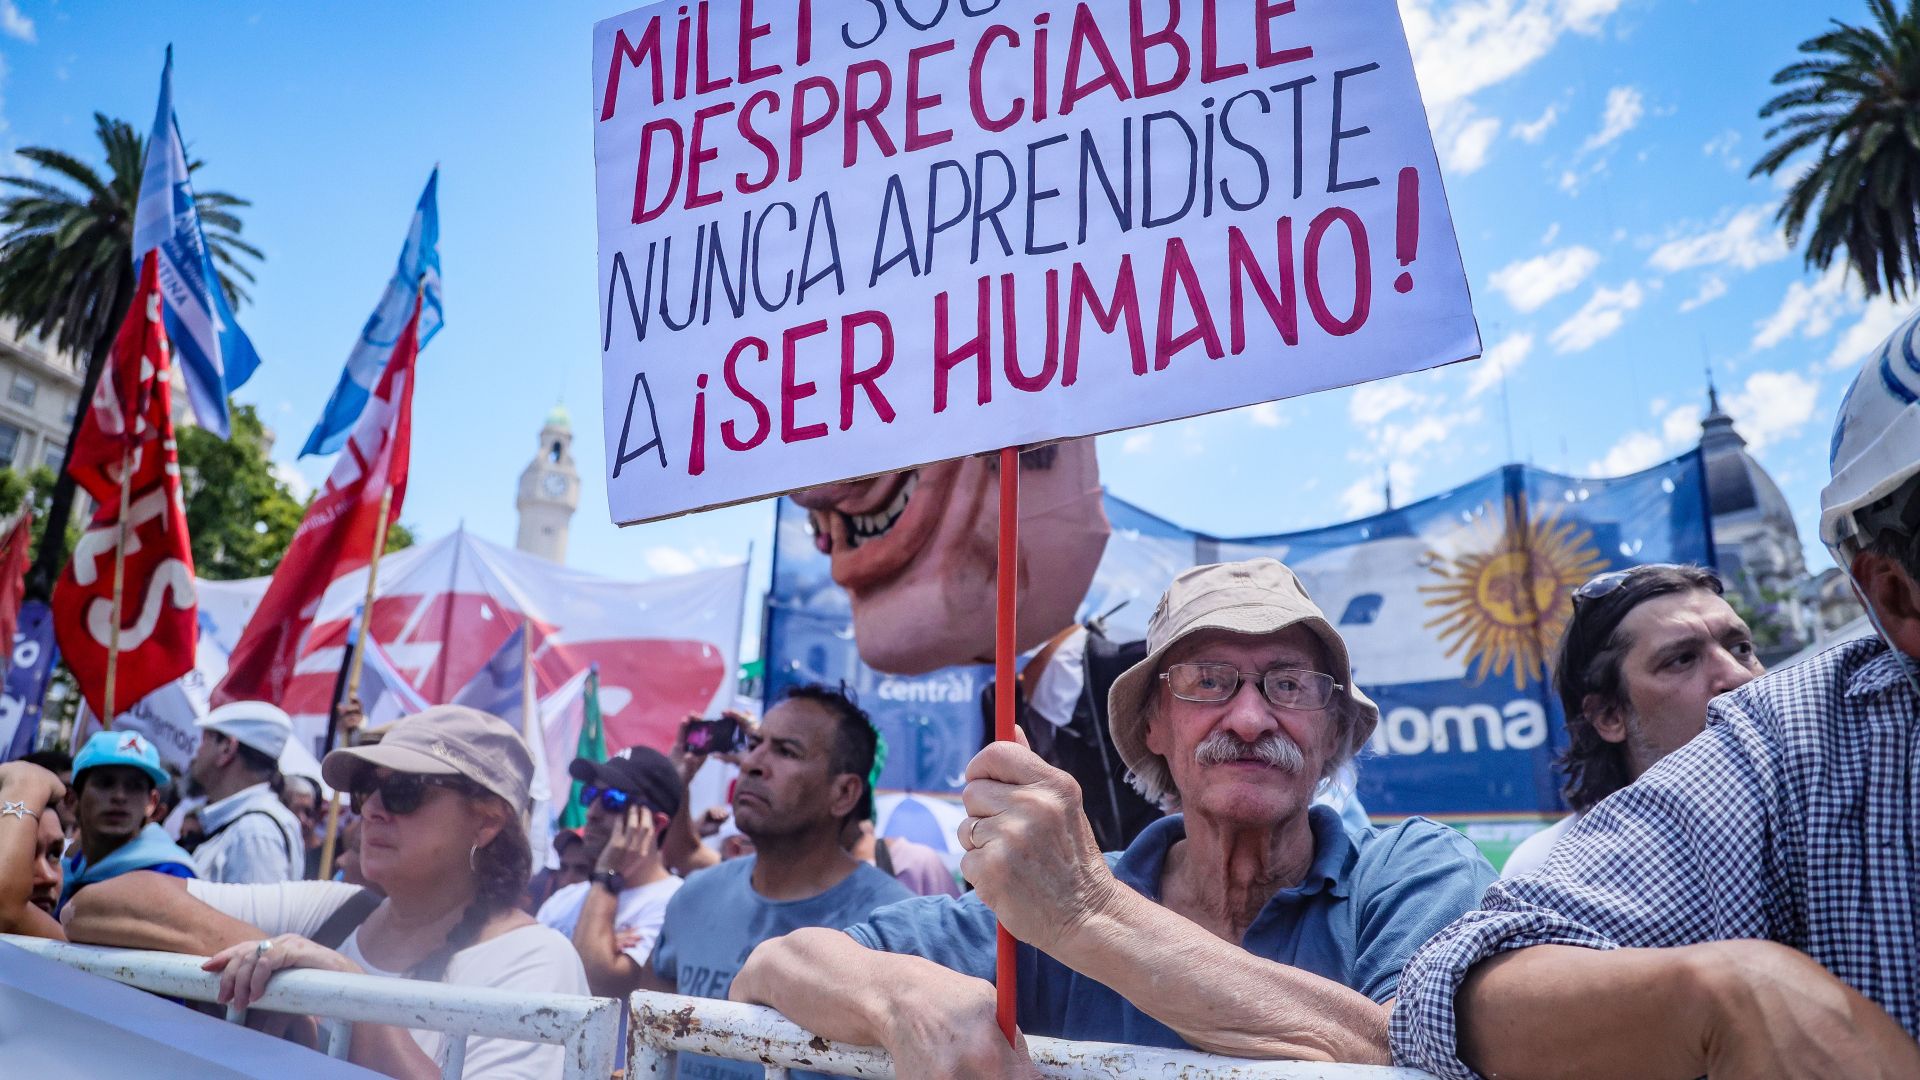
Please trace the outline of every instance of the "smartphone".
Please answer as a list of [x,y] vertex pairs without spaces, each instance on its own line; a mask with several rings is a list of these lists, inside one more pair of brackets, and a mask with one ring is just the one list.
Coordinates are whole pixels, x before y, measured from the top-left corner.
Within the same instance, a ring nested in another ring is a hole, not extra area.
[[696,754],[731,753],[743,748],[743,734],[737,719],[723,716],[719,718],[698,720],[689,724],[685,737],[688,752]]

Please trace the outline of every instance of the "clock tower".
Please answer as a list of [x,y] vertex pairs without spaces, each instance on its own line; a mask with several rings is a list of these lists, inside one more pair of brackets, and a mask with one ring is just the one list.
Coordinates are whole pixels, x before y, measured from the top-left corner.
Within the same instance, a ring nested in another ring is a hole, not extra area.
[[572,436],[569,415],[563,406],[556,406],[548,415],[540,433],[538,453],[520,476],[516,505],[519,513],[517,548],[557,563],[565,563],[570,519],[579,505],[580,481],[571,453]]

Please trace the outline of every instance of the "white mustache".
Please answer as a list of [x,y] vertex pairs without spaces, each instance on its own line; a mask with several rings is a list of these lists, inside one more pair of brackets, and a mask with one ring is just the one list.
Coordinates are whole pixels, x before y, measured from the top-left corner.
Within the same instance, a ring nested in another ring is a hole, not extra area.
[[1305,766],[1304,754],[1297,744],[1279,732],[1268,732],[1250,745],[1228,731],[1218,731],[1206,738],[1195,750],[1195,759],[1201,766],[1212,766],[1252,759],[1291,774],[1298,774]]

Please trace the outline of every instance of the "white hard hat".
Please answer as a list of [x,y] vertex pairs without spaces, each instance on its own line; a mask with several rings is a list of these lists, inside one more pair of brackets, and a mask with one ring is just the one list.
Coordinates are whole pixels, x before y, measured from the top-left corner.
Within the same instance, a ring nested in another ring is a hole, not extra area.
[[1896,491],[1920,472],[1920,338],[1920,311],[1913,313],[1866,359],[1842,402],[1833,433],[1830,453],[1831,479],[1821,493],[1820,537],[1844,568],[1848,560],[1842,547],[1868,538],[1858,536],[1857,513]]

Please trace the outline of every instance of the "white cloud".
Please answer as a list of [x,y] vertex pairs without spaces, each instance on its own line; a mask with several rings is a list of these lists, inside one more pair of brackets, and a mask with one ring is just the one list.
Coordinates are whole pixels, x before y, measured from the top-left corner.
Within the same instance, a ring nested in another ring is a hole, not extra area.
[[1349,414],[1354,423],[1364,426],[1378,425],[1392,413],[1428,402],[1424,396],[1412,390],[1407,379],[1401,377],[1365,383],[1355,388],[1349,401]]
[[1498,384],[1502,378],[1522,365],[1530,354],[1534,345],[1534,337],[1530,332],[1520,331],[1512,334],[1486,350],[1484,355],[1474,364],[1465,393],[1468,400],[1475,398]]
[[1525,260],[1517,261],[1494,272],[1489,279],[1492,287],[1501,292],[1515,309],[1522,312],[1533,312],[1556,297],[1577,288],[1601,262],[1601,256],[1591,248],[1575,245]]
[[1702,283],[1694,296],[1681,303],[1678,311],[1685,313],[1695,310],[1725,295],[1729,291],[1724,279],[1717,275],[1710,275]]
[[1378,470],[1370,470],[1370,474],[1355,481],[1339,495],[1344,520],[1349,520],[1378,513],[1386,508],[1384,483],[1389,477],[1395,490],[1396,502],[1403,505],[1410,501],[1417,470],[1408,462],[1396,461],[1387,466],[1384,475]]
[[[1668,409],[1657,430],[1637,429],[1626,433],[1600,458],[1589,463],[1585,472],[1595,476],[1617,476],[1639,471],[1671,457],[1699,440],[1701,413],[1699,406],[1690,404]],[[1657,402],[1653,412],[1657,417],[1665,408],[1664,402]]]
[[20,11],[15,0],[0,0],[0,33],[24,42],[31,43],[36,41],[35,26],[33,20]]
[[270,472],[273,477],[281,482],[296,501],[304,503],[313,492],[313,485],[299,470],[294,464],[276,461],[270,464]]
[[1792,282],[1778,307],[1766,318],[1757,323],[1752,347],[1757,350],[1771,348],[1797,333],[1804,338],[1813,338],[1826,334],[1833,326],[1835,321],[1857,305],[1857,299],[1847,287],[1848,268],[1844,262],[1835,265],[1814,282],[1798,281]]
[[1757,453],[1773,442],[1794,435],[1813,416],[1819,387],[1812,379],[1793,371],[1762,371],[1749,376],[1743,389],[1725,399],[1725,408],[1747,441],[1751,451]]
[[1638,89],[1630,86],[1619,86],[1609,90],[1600,130],[1589,137],[1582,145],[1582,152],[1594,152],[1615,141],[1633,129],[1645,115],[1644,97]]
[[1150,449],[1154,441],[1154,433],[1151,428],[1144,428],[1126,434],[1122,439],[1120,449],[1123,454],[1141,454]]
[[1561,230],[1561,224],[1556,221],[1550,224],[1540,241],[1540,246],[1544,247],[1552,244],[1559,235]]
[[1909,308],[1894,304],[1884,293],[1864,305],[1859,318],[1839,339],[1823,365],[1828,370],[1847,370],[1858,366],[1867,354],[1878,347],[1902,322],[1910,312]]
[[1550,340],[1558,352],[1565,353],[1584,351],[1616,332],[1624,323],[1627,313],[1641,306],[1645,294],[1637,281],[1630,281],[1617,288],[1597,287],[1584,305],[1550,334]]
[[1557,104],[1550,104],[1539,117],[1531,121],[1513,123],[1508,130],[1513,136],[1528,144],[1538,144],[1557,120],[1559,115],[1559,108]]
[[1463,176],[1477,171],[1486,164],[1494,140],[1499,134],[1501,122],[1495,117],[1482,117],[1454,123],[1454,129],[1443,139],[1445,153],[1443,164],[1447,170]]
[[1625,0],[1462,0],[1436,12],[1436,0],[1402,0],[1400,7],[1423,97],[1430,110],[1446,107],[1516,75],[1545,56],[1565,32],[1592,35]]
[[1721,161],[1731,169],[1738,170],[1742,164],[1736,152],[1736,148],[1741,140],[1739,132],[1728,128],[1707,141],[1702,148],[1703,154]]
[[1602,458],[1590,463],[1586,471],[1595,476],[1617,476],[1639,471],[1659,462],[1669,456],[1660,438],[1650,431],[1634,430],[1621,437]]
[[1282,413],[1279,402],[1266,402],[1251,406],[1245,411],[1248,418],[1257,426],[1269,428],[1277,428],[1285,426],[1289,419]]
[[1670,273],[1703,266],[1722,265],[1741,270],[1749,270],[1784,258],[1791,252],[1783,235],[1773,222],[1773,209],[1765,205],[1753,205],[1735,212],[1720,225],[1703,233],[1673,239],[1659,246],[1649,258],[1649,264],[1664,272]]

